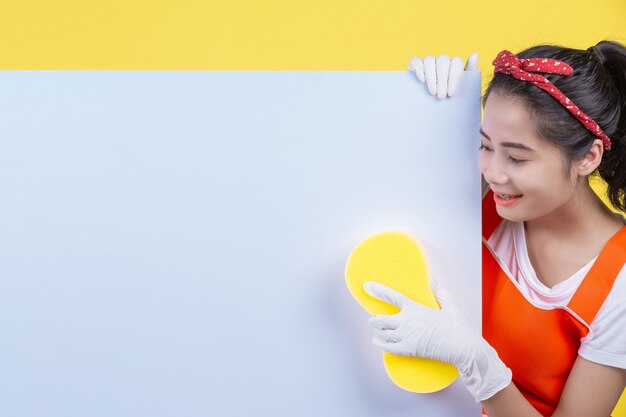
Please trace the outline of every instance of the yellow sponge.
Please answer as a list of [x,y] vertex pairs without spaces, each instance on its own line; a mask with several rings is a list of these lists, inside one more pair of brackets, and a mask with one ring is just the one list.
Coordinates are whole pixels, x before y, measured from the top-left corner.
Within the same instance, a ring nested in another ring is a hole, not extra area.
[[[430,287],[428,268],[424,251],[420,243],[407,234],[399,232],[385,232],[365,239],[353,249],[347,261],[345,273],[347,286],[355,299],[372,315],[388,315],[398,313],[398,308],[369,296],[363,289],[363,283],[370,281],[382,283],[431,308],[440,308]],[[396,385],[408,391],[419,393],[428,393],[438,391],[450,385],[458,376],[458,370],[450,364],[430,359],[400,356],[383,352],[384,365],[389,376]]]

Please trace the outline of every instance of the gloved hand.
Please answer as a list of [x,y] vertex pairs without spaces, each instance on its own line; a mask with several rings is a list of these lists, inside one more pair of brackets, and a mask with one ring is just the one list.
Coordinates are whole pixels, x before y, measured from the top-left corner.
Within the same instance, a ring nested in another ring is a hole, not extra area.
[[452,364],[457,368],[468,389],[477,402],[490,398],[511,383],[512,373],[500,359],[497,353],[473,328],[449,294],[431,279],[433,290],[442,310],[429,308],[380,283],[368,282],[364,284],[365,291],[373,297],[400,308],[401,312],[388,316],[381,315],[370,317],[370,323],[373,328],[375,345],[390,353],[405,356],[413,356],[438,360]]
[[455,57],[451,59],[446,55],[442,55],[435,59],[434,57],[428,56],[423,59],[416,57],[412,58],[409,65],[409,70],[415,73],[419,81],[427,83],[428,91],[433,95],[437,95],[441,100],[447,96],[450,97],[455,93],[463,71],[478,71],[478,53],[473,53],[468,59],[464,69],[463,60],[459,57]]

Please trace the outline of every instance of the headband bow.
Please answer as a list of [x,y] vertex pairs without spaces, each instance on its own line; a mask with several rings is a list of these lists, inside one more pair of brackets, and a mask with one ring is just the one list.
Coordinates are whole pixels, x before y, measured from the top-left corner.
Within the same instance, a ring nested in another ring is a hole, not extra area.
[[607,151],[611,149],[611,142],[609,138],[594,120],[583,112],[556,87],[542,75],[536,73],[548,73],[569,76],[573,71],[572,67],[562,61],[545,58],[538,58],[520,59],[514,54],[507,50],[502,50],[492,62],[494,66],[494,73],[499,72],[512,75],[514,78],[530,82],[545,91],[552,96],[558,101],[591,132],[596,136],[601,139]]

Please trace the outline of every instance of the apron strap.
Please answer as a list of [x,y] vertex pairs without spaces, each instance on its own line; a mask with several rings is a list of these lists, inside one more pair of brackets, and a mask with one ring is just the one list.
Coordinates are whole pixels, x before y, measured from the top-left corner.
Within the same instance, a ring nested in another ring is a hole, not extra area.
[[622,268],[626,262],[626,225],[614,235],[609,240],[601,252],[588,273],[579,286],[569,303],[568,307],[572,310],[589,325],[593,320],[602,306]]

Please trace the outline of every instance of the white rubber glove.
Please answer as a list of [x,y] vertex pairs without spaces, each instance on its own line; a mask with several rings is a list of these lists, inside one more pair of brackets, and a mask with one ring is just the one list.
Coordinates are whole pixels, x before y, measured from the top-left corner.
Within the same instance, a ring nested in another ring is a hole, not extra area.
[[434,292],[442,309],[438,310],[427,307],[380,283],[368,282],[364,285],[365,291],[374,298],[399,307],[402,311],[390,316],[373,316],[370,320],[374,334],[373,344],[392,354],[434,359],[452,364],[457,368],[468,389],[477,402],[490,398],[511,383],[512,373],[500,359],[497,353],[473,328],[449,294],[435,283],[431,281]]
[[432,95],[436,95],[441,99],[452,96],[456,91],[463,71],[478,71],[478,53],[473,53],[468,59],[464,68],[463,61],[460,57],[451,58],[446,55],[442,55],[435,59],[434,57],[428,56],[423,59],[416,57],[410,59],[409,70],[414,72],[420,82],[427,84],[428,90]]

